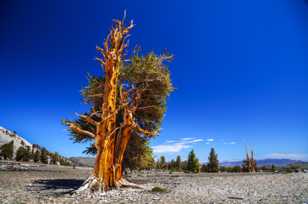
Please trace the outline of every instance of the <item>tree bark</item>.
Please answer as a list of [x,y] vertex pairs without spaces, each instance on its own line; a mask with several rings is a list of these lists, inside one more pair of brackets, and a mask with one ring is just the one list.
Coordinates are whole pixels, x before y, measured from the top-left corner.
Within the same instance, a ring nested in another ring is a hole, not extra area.
[[[123,177],[116,176],[116,165],[119,172],[122,171],[122,163],[123,155],[121,159],[116,158],[115,146],[116,134],[119,131],[117,127],[117,101],[118,79],[123,51],[126,46],[125,39],[129,31],[133,26],[132,22],[128,27],[124,27],[124,22],[120,21],[116,21],[115,25],[109,34],[104,44],[104,49],[100,48],[98,50],[103,54],[103,59],[99,59],[100,63],[103,65],[105,73],[104,91],[103,98],[103,103],[101,107],[102,113],[101,120],[97,126],[96,139],[95,146],[96,144],[97,153],[94,170],[94,175],[98,181],[100,189],[105,191],[113,187],[117,187],[117,181]],[[126,136],[122,138],[127,138],[130,133],[125,129],[124,131]],[[125,151],[126,145],[120,145],[123,146],[124,150],[120,149],[121,152]]]

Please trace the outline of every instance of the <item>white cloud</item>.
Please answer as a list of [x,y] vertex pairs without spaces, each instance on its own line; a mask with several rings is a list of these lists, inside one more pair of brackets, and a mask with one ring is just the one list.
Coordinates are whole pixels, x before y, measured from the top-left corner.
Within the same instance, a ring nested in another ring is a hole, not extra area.
[[176,141],[174,140],[168,140],[163,144],[152,146],[154,153],[174,153],[179,152],[184,149],[186,149],[192,147],[193,144],[198,143],[204,141],[203,139],[199,138],[181,138],[181,139]]
[[308,161],[308,154],[291,153],[272,153],[266,156],[268,158],[280,159],[284,159],[301,160]]
[[210,138],[205,141],[209,142],[213,142],[215,140],[212,138]]
[[224,142],[224,144],[229,145],[235,145],[237,143],[234,141],[230,141],[232,142]]
[[211,144],[209,143],[211,142],[206,142],[207,145]]
[[194,139],[195,138],[186,137],[188,138],[181,138],[181,140],[186,141]]

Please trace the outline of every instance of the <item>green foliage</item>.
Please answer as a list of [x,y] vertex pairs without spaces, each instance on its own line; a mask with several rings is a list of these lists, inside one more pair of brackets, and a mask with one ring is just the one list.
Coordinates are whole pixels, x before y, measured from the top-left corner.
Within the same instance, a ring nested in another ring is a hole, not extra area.
[[[134,104],[136,109],[134,116],[135,122],[142,128],[151,131],[159,129],[166,109],[166,99],[167,97],[173,89],[168,69],[165,62],[172,58],[168,55],[163,55],[159,56],[151,53],[141,57],[138,53],[134,52],[133,56],[127,61],[123,62],[120,72],[118,88],[129,93],[128,98],[132,101],[134,92],[130,90],[140,91],[140,102]],[[147,140],[141,133],[134,131],[133,130],[131,140],[128,144],[123,163],[125,168],[152,168],[154,164],[153,155]],[[82,91],[83,100],[91,106],[91,110],[83,115],[91,115],[92,120],[98,120],[102,114],[101,109],[101,105],[103,101],[103,97],[94,97],[104,93],[104,77],[88,76],[88,84]],[[71,139],[75,142],[81,143],[86,142],[90,142],[90,146],[86,148],[85,153],[90,154],[96,154],[95,142],[92,137],[69,130],[71,133]],[[96,134],[96,127],[87,123],[80,118],[73,121],[64,120],[63,123],[72,122],[82,129]],[[120,127],[122,122],[123,111],[121,109],[117,115],[117,126]],[[116,101],[120,106],[120,100]],[[94,112],[98,112],[95,114],[90,114]]]
[[156,168],[161,169],[166,169],[167,167],[167,165],[166,160],[164,156],[161,156],[159,160],[157,161]]
[[49,153],[50,159],[51,157],[50,164],[58,164],[58,161],[60,163],[61,156],[56,152],[54,153]]
[[221,166],[220,169],[221,172],[225,172],[236,173],[241,172],[241,167],[239,166],[230,166],[232,167]]
[[208,159],[208,172],[218,172],[219,170],[219,164],[218,157],[216,153],[214,148],[211,148],[210,153]]
[[13,157],[14,142],[13,140],[10,142],[5,144],[0,147],[0,156],[4,158],[5,159],[12,159]]
[[29,161],[32,157],[31,153],[29,148],[25,148],[21,146],[22,147],[19,147],[16,153],[16,158],[15,156],[16,161]]
[[231,172],[241,172],[241,167],[239,166],[234,166],[233,168],[232,166]]
[[277,170],[276,166],[274,165],[271,166],[271,171],[274,172]]
[[41,151],[40,159],[41,163],[47,164],[48,162],[48,152],[44,147]]
[[192,149],[188,156],[187,163],[187,167],[186,169],[191,172],[196,173],[198,173],[200,169],[200,166],[199,161],[196,156],[193,150]]
[[125,168],[134,169],[150,169],[154,167],[154,159],[152,149],[150,148],[148,140],[136,134],[133,134],[129,142],[124,156],[123,165]]
[[208,166],[206,164],[202,164],[201,168],[201,172],[208,172]]
[[33,161],[36,163],[40,161],[40,151],[37,150],[34,154],[33,157]]
[[182,169],[181,164],[181,157],[178,155],[176,158],[175,164],[175,168],[178,172],[179,171]]
[[169,191],[165,188],[159,187],[153,187],[151,190],[151,192],[156,193],[165,193]]

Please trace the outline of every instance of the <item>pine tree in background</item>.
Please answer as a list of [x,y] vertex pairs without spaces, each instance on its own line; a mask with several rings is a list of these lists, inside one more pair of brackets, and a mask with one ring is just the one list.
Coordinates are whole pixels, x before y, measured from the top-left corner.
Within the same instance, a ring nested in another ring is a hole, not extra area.
[[13,157],[14,141],[12,141],[10,142],[5,144],[0,147],[0,156],[2,157],[6,160],[7,159],[12,159]]
[[59,161],[60,163],[60,155],[56,152],[54,153],[50,153],[51,160],[50,163],[53,164],[58,164]]
[[44,147],[41,151],[40,160],[41,163],[47,164],[48,162],[48,152]]
[[40,161],[40,151],[38,150],[34,153],[33,157],[33,161],[36,163]]
[[176,158],[175,164],[175,168],[178,172],[179,171],[182,169],[181,164],[181,157],[178,155]]
[[161,156],[159,160],[157,162],[157,168],[160,169],[166,169],[167,165],[166,164],[166,160],[164,156]]
[[16,161],[30,161],[31,157],[31,153],[29,148],[25,148],[21,146],[20,146],[17,151],[16,154],[16,158],[15,156]]
[[272,172],[276,172],[277,171],[277,167],[273,164],[272,163],[271,170]]
[[208,172],[218,172],[219,170],[219,164],[218,157],[216,153],[214,148],[211,148],[210,153],[208,159]]
[[200,169],[200,166],[199,161],[196,156],[193,150],[192,149],[188,156],[187,163],[187,170],[194,173],[198,173]]
[[175,165],[175,161],[173,158],[168,164],[168,169],[172,171],[175,171],[176,170]]
[[208,172],[208,165],[206,164],[202,164],[201,168],[201,172]]

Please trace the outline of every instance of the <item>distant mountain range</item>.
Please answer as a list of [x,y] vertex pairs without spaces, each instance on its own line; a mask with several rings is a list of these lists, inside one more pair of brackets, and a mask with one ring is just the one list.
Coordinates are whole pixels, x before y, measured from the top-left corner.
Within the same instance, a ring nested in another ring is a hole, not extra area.
[[[263,159],[261,160],[257,160],[257,165],[260,166],[268,166],[273,165],[282,167],[291,164],[305,164],[308,162],[299,161],[301,160],[282,159]],[[94,166],[95,158],[93,157],[70,157],[69,159],[77,166],[83,166],[92,167]],[[220,163],[221,166],[229,166],[227,167],[234,166],[240,166],[242,165],[242,161],[228,161]]]
[[72,161],[74,165],[79,166],[94,167],[95,159],[94,157],[71,157],[68,159]]
[[[306,163],[304,162],[299,160],[283,159],[262,159],[255,162],[257,162],[257,166],[266,166],[273,165],[282,167],[285,166],[292,164],[301,163]],[[219,164],[222,166],[241,166],[243,162],[241,161],[226,161]]]

